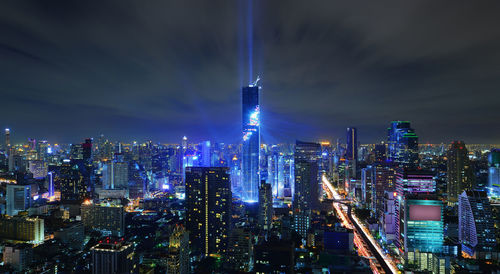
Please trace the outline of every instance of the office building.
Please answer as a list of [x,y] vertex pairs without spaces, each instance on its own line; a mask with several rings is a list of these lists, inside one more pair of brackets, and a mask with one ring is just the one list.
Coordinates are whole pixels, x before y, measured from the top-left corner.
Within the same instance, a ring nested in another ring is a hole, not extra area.
[[456,204],[458,201],[458,197],[463,191],[472,190],[473,186],[474,177],[472,169],[468,155],[468,151],[463,141],[453,141],[447,153],[447,198],[449,204]]
[[432,172],[424,170],[407,168],[398,168],[396,172],[396,187],[394,192],[397,196],[393,203],[395,203],[394,207],[395,213],[394,215],[396,219],[395,224],[396,234],[398,235],[404,233],[405,227],[402,226],[405,216],[404,217],[405,211],[404,204],[405,200],[408,196],[420,194],[435,194],[436,188],[436,183]]
[[410,122],[406,121],[392,121],[390,126],[388,129],[388,141],[387,154],[388,160],[392,161],[401,166],[406,167],[416,167],[419,162],[418,137],[415,132],[410,126]]
[[0,238],[7,240],[17,241],[35,244],[43,243],[45,239],[44,235],[45,231],[44,226],[44,220],[42,219],[23,216],[17,216],[13,217],[5,216],[0,218]]
[[228,253],[226,261],[226,269],[228,269],[237,272],[249,272],[251,268],[253,257],[252,232],[248,229],[243,227],[237,227],[232,229],[230,233],[229,240]]
[[396,174],[397,170],[396,166],[391,163],[376,163],[373,168],[375,173],[374,176],[374,181],[372,189],[372,210],[375,214],[374,217],[379,218],[383,216],[384,208],[384,202],[383,198],[386,192],[394,192],[396,189]]
[[500,149],[492,149],[488,157],[489,168],[488,171],[488,193],[490,197],[496,199],[500,199]]
[[201,153],[201,159],[199,160],[200,164],[199,166],[205,167],[209,167],[212,166],[211,161],[211,142],[209,141],[202,141],[204,142],[200,143]]
[[18,244],[14,245],[8,245],[4,247],[3,254],[3,263],[11,266],[17,271],[21,272],[24,270],[26,270],[33,261],[33,249],[32,245],[24,244]]
[[366,167],[361,169],[361,202],[371,208],[371,206],[373,202],[372,191],[374,188],[375,174],[374,170],[375,170],[372,166],[368,166]]
[[90,186],[90,175],[89,171],[86,167],[81,160],[77,160],[73,161],[65,159],[59,171],[57,179],[60,186],[61,196],[61,201],[75,201],[79,202],[91,197]]
[[29,172],[33,174],[33,178],[38,179],[42,179],[46,177],[47,176],[48,168],[47,163],[42,160],[33,160],[29,161]]
[[352,171],[353,177],[355,178],[357,172],[358,158],[358,154],[357,133],[357,129],[353,127],[349,127],[351,128],[347,128],[347,132],[346,153],[346,157],[347,163],[350,167]]
[[103,165],[102,175],[103,187],[105,189],[127,189],[129,185],[129,167],[127,162],[119,161],[110,161]]
[[10,130],[11,129],[7,128],[5,130],[5,151],[10,154],[9,152],[11,147],[10,138]]
[[83,159],[85,164],[87,164],[87,165],[92,163],[92,139],[88,138],[86,138],[84,143],[81,144],[82,154],[82,159]]
[[386,153],[386,146],[383,142],[382,144],[376,144],[373,151],[374,157],[374,161],[377,162],[384,162],[387,160]]
[[398,229],[399,231],[399,216],[396,215],[400,212],[397,208],[399,204],[397,196],[397,192],[391,191],[385,191],[383,199],[383,210],[379,212],[380,217],[378,221],[380,226],[379,227],[379,231],[382,238],[384,242],[389,244],[399,240]]
[[213,254],[225,254],[226,251],[230,225],[232,196],[231,193],[231,187],[229,179],[228,168],[218,167],[186,167],[186,220],[187,228],[190,233],[190,246],[195,250],[206,256]]
[[302,237],[306,236],[310,226],[311,220],[311,210],[317,210],[319,206],[319,170],[318,161],[321,156],[321,148],[320,144],[297,141],[296,143],[294,159],[295,166],[294,170],[295,174],[295,191],[293,201],[294,223],[295,229]]
[[185,274],[190,273],[189,256],[189,233],[184,227],[180,225],[176,225],[172,233],[169,238],[169,245],[167,257],[167,274]]
[[273,205],[272,188],[270,184],[265,183],[265,181],[262,181],[259,190],[259,226],[264,230],[269,230],[271,229],[273,214]]
[[442,201],[438,199],[435,195],[422,194],[410,195],[405,196],[402,201],[401,208],[401,227],[399,248],[402,249],[406,259],[409,252],[413,252],[418,251],[422,252],[441,253],[443,250],[444,230],[443,215],[443,209],[444,205]]
[[462,252],[470,257],[478,259],[491,259],[492,252],[495,251],[496,243],[494,220],[491,206],[486,191],[464,191],[459,197],[458,207],[459,227],[459,240],[462,246]]
[[401,197],[408,194],[425,193],[431,194],[436,192],[436,182],[434,178],[434,173],[431,171],[418,169],[398,168],[396,175],[396,190]]
[[21,211],[25,211],[30,207],[31,203],[31,189],[30,185],[7,184],[6,193],[6,211],[7,215],[12,216],[17,215]]
[[242,88],[242,129],[243,133],[242,160],[242,187],[240,195],[244,202],[257,202],[258,198],[258,187],[260,183],[259,161],[260,151],[260,116],[259,93],[260,87],[257,85],[251,85]]
[[120,237],[124,235],[125,231],[124,209],[122,205],[103,202],[99,204],[95,204],[88,200],[82,204],[81,209],[81,216],[85,229],[89,230],[92,229],[98,230],[106,234]]
[[137,266],[135,260],[135,256],[133,244],[124,242],[122,239],[113,239],[107,238],[91,248],[90,249],[92,261],[92,273],[95,274],[120,273],[134,273],[138,272]]

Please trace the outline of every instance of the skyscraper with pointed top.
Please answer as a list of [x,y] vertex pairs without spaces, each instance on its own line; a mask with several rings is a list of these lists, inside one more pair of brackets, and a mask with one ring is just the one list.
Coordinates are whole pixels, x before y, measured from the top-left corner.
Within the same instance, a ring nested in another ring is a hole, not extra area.
[[240,195],[244,202],[258,202],[258,189],[260,181],[259,166],[260,140],[260,117],[259,94],[260,86],[257,85],[258,80],[254,82],[254,83],[242,88],[242,131],[243,135],[242,156],[242,187]]

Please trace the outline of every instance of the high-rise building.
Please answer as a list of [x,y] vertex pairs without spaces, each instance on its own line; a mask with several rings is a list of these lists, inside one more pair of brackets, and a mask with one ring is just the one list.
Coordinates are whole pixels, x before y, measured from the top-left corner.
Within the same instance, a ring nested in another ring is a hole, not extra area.
[[251,85],[242,88],[242,126],[243,136],[242,159],[242,189],[240,194],[243,201],[246,202],[257,202],[258,198],[258,188],[260,181],[259,164],[260,146],[260,122],[259,87],[258,85]]
[[91,196],[91,193],[88,191],[90,186],[90,176],[89,171],[83,164],[81,160],[76,160],[73,162],[69,160],[65,159],[62,164],[57,178],[60,186],[61,194],[61,200],[66,201],[81,201]]
[[124,235],[125,229],[124,209],[122,205],[103,202],[99,204],[95,204],[88,200],[82,204],[81,209],[81,215],[83,224],[86,229],[93,229],[101,231],[111,235],[120,237]]
[[469,256],[478,259],[491,259],[491,253],[495,250],[496,244],[494,221],[492,210],[486,191],[464,191],[459,197],[458,205],[459,229],[459,240],[462,246],[462,252],[466,253]]
[[357,129],[353,127],[349,127],[351,128],[347,128],[347,133],[346,154],[346,159],[348,163],[352,170],[352,173],[355,177],[357,170],[358,154],[357,133]]
[[367,205],[371,208],[372,203],[373,199],[372,194],[372,190],[374,189],[374,185],[373,184],[375,180],[375,176],[374,169],[371,165],[361,169],[361,189],[362,193],[361,198],[362,203]]
[[19,244],[15,245],[8,245],[4,247],[3,254],[3,263],[11,266],[16,270],[20,272],[27,269],[33,260],[33,246],[28,244]]
[[103,188],[108,189],[127,189],[129,184],[129,173],[128,171],[129,167],[127,162],[119,161],[109,161],[103,165],[102,176]]
[[270,230],[272,222],[273,214],[273,205],[272,188],[270,184],[265,183],[265,181],[262,181],[259,190],[259,224],[262,229],[266,230]]
[[186,226],[189,232],[190,244],[193,248],[206,256],[213,254],[224,254],[226,253],[231,217],[231,206],[232,200],[231,187],[229,179],[228,168],[220,167],[186,167]]
[[213,166],[211,164],[211,142],[209,141],[204,141],[200,144],[201,150],[201,157],[200,166],[207,167]]
[[319,187],[318,160],[321,156],[321,148],[320,144],[297,141],[296,143],[294,159],[295,167],[294,171],[295,175],[295,191],[293,201],[294,222],[295,230],[305,238],[311,223],[311,211],[318,209],[319,203]]
[[6,195],[6,211],[7,215],[12,216],[17,215],[21,211],[25,211],[30,207],[31,203],[31,189],[30,185],[7,184]]
[[11,129],[7,128],[5,130],[5,152],[6,150],[9,154],[9,151],[11,146],[10,139],[10,130]]
[[458,201],[458,196],[464,191],[468,190],[472,190],[474,177],[472,167],[469,160],[468,155],[468,151],[463,141],[458,141],[452,142],[447,154],[447,184],[448,204],[456,204]]
[[[398,198],[393,200],[395,205],[394,209],[395,213],[394,216],[396,220],[395,225],[396,234],[404,234],[406,227],[404,227],[406,215],[403,215],[409,212],[405,211],[404,204],[408,196],[412,197],[415,195],[434,195],[436,191],[436,182],[432,172],[425,170],[405,168],[398,168],[396,172],[396,179],[395,192]],[[400,245],[404,242],[400,241]]]
[[415,132],[410,126],[410,122],[406,121],[392,121],[390,126],[388,129],[388,159],[402,166],[409,167],[416,167],[419,162],[418,137]]
[[170,236],[168,253],[167,258],[167,274],[185,274],[190,273],[189,260],[189,234],[185,228],[180,225],[176,225],[171,235]]
[[431,194],[436,192],[436,181],[434,178],[434,173],[428,170],[416,169],[400,168],[397,170],[396,181],[396,190],[400,196],[403,196],[409,194],[424,193]]
[[489,168],[488,171],[488,191],[490,192],[487,194],[491,197],[495,199],[500,199],[500,149],[492,149],[488,157]]
[[91,164],[92,162],[92,140],[91,138],[87,138],[84,143],[81,144],[82,150],[82,157],[85,163],[87,164]]
[[179,155],[180,169],[183,183],[184,182],[186,178],[185,175],[187,165],[186,152],[188,148],[187,137],[188,136],[183,136],[180,148],[179,149]]
[[402,201],[401,210],[401,226],[399,247],[403,250],[406,258],[412,255],[408,253],[418,251],[422,252],[441,253],[443,250],[444,232],[443,211],[444,203],[434,195],[422,194],[410,195],[405,196]]
[[54,197],[55,193],[53,173],[52,171],[50,172],[48,172],[47,175],[46,179],[48,184],[48,188],[47,186],[49,197]]
[[374,158],[375,162],[385,162],[387,158],[386,155],[386,145],[382,143],[383,144],[376,144],[373,151],[374,155]]
[[43,243],[45,239],[44,235],[45,231],[44,226],[44,220],[39,218],[35,218],[23,216],[17,216],[13,217],[5,216],[0,218],[0,238],[7,240],[13,240],[28,243],[38,244]]
[[135,256],[133,244],[124,242],[122,239],[113,239],[107,238],[105,241],[101,241],[90,249],[92,260],[92,273],[95,274],[118,273],[134,273],[138,272],[135,262]]
[[390,163],[377,163],[374,167],[374,180],[372,190],[372,209],[377,219],[384,215],[385,207],[383,198],[386,192],[394,192],[396,189],[396,177],[397,167]]
[[232,270],[235,272],[248,272],[251,270],[251,266],[253,254],[252,233],[250,229],[242,227],[237,227],[231,230],[229,238],[229,243],[227,261],[227,269]]
[[48,167],[46,162],[42,160],[33,160],[29,161],[29,171],[33,174],[33,178],[38,179],[42,179],[46,177],[48,171]]

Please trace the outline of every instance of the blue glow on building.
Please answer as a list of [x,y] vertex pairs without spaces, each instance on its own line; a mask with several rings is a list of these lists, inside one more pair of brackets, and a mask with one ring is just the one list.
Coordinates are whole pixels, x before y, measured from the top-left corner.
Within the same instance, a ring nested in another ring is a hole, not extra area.
[[238,197],[239,195],[244,202],[253,202],[258,201],[258,188],[260,180],[260,174],[259,170],[260,164],[260,123],[259,118],[260,114],[259,97],[259,87],[256,80],[255,85],[248,86],[242,88],[242,127],[243,141],[241,163],[242,168],[241,193],[235,193]]
[[444,233],[443,210],[443,202],[435,198],[429,199],[423,199],[417,195],[404,200],[404,216],[402,219],[402,224],[403,228],[401,234],[402,245],[406,254],[409,252],[417,250],[424,252],[441,253],[443,249]]

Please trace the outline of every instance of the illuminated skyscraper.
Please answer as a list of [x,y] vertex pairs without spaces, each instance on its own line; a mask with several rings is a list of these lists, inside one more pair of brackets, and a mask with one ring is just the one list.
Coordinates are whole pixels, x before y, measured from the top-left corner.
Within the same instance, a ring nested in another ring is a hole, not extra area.
[[213,166],[211,164],[211,142],[209,141],[202,141],[204,142],[200,143],[201,151],[201,155],[200,166],[207,167]]
[[[416,170],[404,168],[399,168],[396,173],[396,178],[395,193],[398,195],[394,202],[395,218],[395,226],[396,234],[406,235],[406,228],[407,221],[403,218],[407,218],[408,210],[405,206],[405,199],[414,199],[408,196],[423,195],[434,195],[436,190],[436,183],[432,172],[424,170]],[[399,244],[403,244],[402,240]]]
[[123,242],[123,239],[113,240],[108,238],[104,241],[101,241],[90,249],[92,261],[91,265],[93,274],[116,273],[136,273],[139,271],[136,269],[134,247],[132,243]]
[[243,136],[242,159],[242,191],[240,194],[243,201],[248,202],[258,202],[258,187],[260,182],[259,165],[260,141],[260,120],[259,91],[260,87],[256,83],[242,88],[242,126]]
[[185,178],[185,174],[187,163],[186,155],[187,147],[187,138],[185,135],[182,140],[181,146],[180,149],[180,157],[181,171],[182,181],[185,182],[186,176]]
[[500,149],[492,149],[489,155],[489,159],[488,180],[488,191],[489,191],[488,195],[493,198],[498,199],[500,198]]
[[405,197],[402,205],[401,220],[400,247],[404,252],[406,258],[415,256],[411,254],[417,251],[422,252],[440,253],[443,249],[444,232],[443,213],[443,202],[433,195],[421,194],[416,195],[410,195]]
[[102,174],[103,188],[108,189],[127,189],[129,185],[129,167],[127,162],[122,162],[119,156],[116,160],[106,162],[103,166]]
[[460,141],[453,141],[448,151],[447,156],[448,160],[447,165],[447,185],[448,203],[453,204],[457,203],[459,195],[465,190],[472,190],[474,177],[468,156],[468,152],[464,142]]
[[48,189],[49,197],[53,197],[54,195],[55,188],[54,187],[54,183],[53,172],[48,172],[46,179],[47,179],[48,183]]
[[10,139],[10,130],[11,129],[7,128],[5,130],[5,151],[7,151],[8,152],[11,146]]
[[346,158],[350,167],[351,167],[353,176],[355,177],[356,175],[357,167],[358,155],[357,134],[357,129],[353,127],[349,127],[351,128],[347,128]]
[[107,234],[120,237],[124,235],[125,229],[124,209],[122,205],[115,203],[107,203],[95,204],[87,200],[82,204],[81,209],[81,215],[83,224],[86,229],[93,229],[98,230]]
[[190,244],[194,249],[206,256],[213,254],[225,255],[228,242],[231,217],[231,206],[232,200],[228,169],[223,167],[186,167],[186,226],[189,231]]
[[88,138],[86,138],[84,143],[81,144],[82,148],[82,157],[86,165],[87,164],[91,164],[92,160],[92,139]]
[[418,137],[415,132],[410,126],[410,122],[406,121],[392,121],[390,126],[388,129],[388,159],[402,166],[409,167],[413,167],[417,166],[419,161],[418,152]]
[[59,186],[60,184],[61,198],[62,201],[81,201],[86,198],[90,197],[92,193],[89,192],[90,186],[90,176],[85,166],[81,160],[76,160],[74,163],[66,158],[61,165],[57,179]]
[[261,227],[265,230],[270,230],[273,216],[273,205],[272,188],[270,184],[265,183],[263,180],[259,188],[259,219],[258,217],[260,227]]
[[189,273],[189,234],[184,227],[180,225],[176,225],[173,230],[170,236],[169,247],[167,257],[167,274],[185,274]]
[[295,191],[293,201],[294,222],[295,230],[305,238],[311,223],[311,211],[318,208],[319,202],[319,167],[318,162],[321,157],[321,148],[320,144],[297,141],[296,143],[294,159],[295,157]]
[[35,244],[43,243],[45,239],[44,219],[39,218],[35,217],[17,216],[12,217],[8,216],[0,216],[0,238],[4,240],[12,240],[19,241],[27,243],[37,243]]
[[470,256],[479,259],[491,259],[491,253],[495,250],[496,244],[494,221],[494,217],[490,203],[486,192],[482,191],[464,191],[459,197],[458,215],[459,219],[459,240],[462,245],[462,252],[466,253]]
[[12,216],[17,215],[21,211],[27,210],[30,206],[31,202],[31,186],[27,185],[7,184],[6,193],[6,211],[7,215]]

